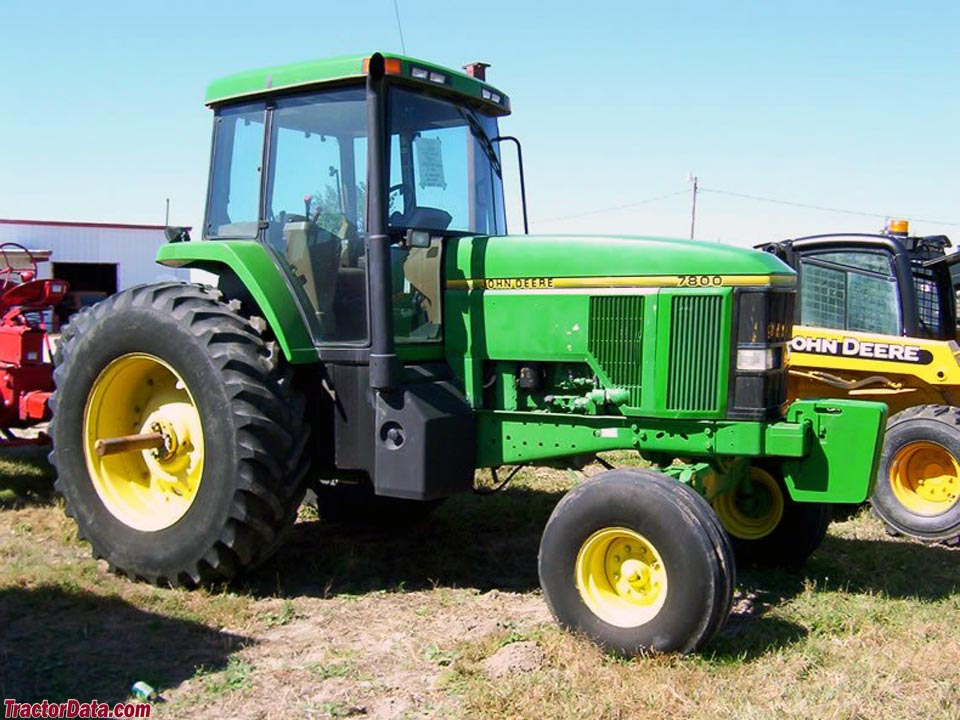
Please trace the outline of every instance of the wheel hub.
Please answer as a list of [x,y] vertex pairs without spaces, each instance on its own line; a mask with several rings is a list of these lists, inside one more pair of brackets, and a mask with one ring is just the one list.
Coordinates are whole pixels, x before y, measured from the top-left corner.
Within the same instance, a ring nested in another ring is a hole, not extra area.
[[927,516],[937,515],[953,507],[960,495],[960,465],[946,448],[930,441],[917,441],[901,447],[894,456],[890,471],[890,485],[898,501],[912,512]]
[[712,502],[714,509],[725,528],[732,536],[745,540],[759,540],[773,532],[782,520],[786,503],[783,491],[773,476],[764,469],[753,466],[750,470],[749,482],[718,495]]
[[[113,360],[99,375],[91,388],[84,414],[84,442],[88,470],[94,487],[106,506],[117,519],[138,530],[156,531],[173,525],[187,512],[197,495],[203,471],[203,435],[199,412],[183,379],[168,363],[152,355],[132,353]],[[97,441],[112,438],[115,443],[131,433],[140,436],[159,433],[163,441],[148,447],[127,445],[131,449],[102,454],[95,452]]]
[[151,451],[151,455],[158,460],[166,460],[173,456],[177,451],[179,444],[176,431],[170,422],[163,420],[155,420],[150,425],[151,431],[159,433],[163,436],[163,446],[155,449]]
[[657,550],[646,538],[632,530],[618,527],[599,530],[589,537],[581,546],[576,563],[577,585],[582,599],[591,611],[607,623],[621,627],[636,627],[652,619],[664,604],[667,591],[667,577],[662,560]]

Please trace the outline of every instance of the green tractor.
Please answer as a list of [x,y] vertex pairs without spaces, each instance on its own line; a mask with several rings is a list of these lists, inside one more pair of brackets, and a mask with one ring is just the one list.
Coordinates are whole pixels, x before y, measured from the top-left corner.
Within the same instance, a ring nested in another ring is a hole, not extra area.
[[473,490],[476,469],[565,461],[575,467],[602,451],[635,450],[661,470],[610,469],[573,488],[558,504],[543,532],[538,567],[545,598],[557,621],[620,653],[697,650],[721,627],[729,611],[735,579],[735,557],[786,564],[802,563],[823,538],[831,503],[861,503],[871,492],[885,420],[885,405],[851,400],[798,400],[787,407],[784,351],[792,330],[796,274],[774,256],[750,250],[658,238],[507,235],[497,120],[510,112],[508,96],[485,82],[480,64],[465,74],[419,60],[377,53],[252,71],[216,81],[207,90],[215,126],[203,240],[172,228],[157,262],[214,273],[217,287],[171,283],[134,287],[81,312],[64,331],[58,353],[52,431],[59,490],[82,535],[116,572],[155,583],[190,586],[225,581],[262,562],[278,547],[309,487],[317,493],[321,512],[393,520],[424,515],[445,497]]

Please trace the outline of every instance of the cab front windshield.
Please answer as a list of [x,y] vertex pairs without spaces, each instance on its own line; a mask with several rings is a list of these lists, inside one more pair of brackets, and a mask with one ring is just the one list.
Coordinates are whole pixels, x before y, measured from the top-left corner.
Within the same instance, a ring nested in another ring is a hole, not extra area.
[[[260,100],[218,108],[211,177],[204,236],[210,239],[261,239],[276,255],[304,309],[314,335],[322,343],[363,343],[368,336],[366,263],[367,115],[364,88],[342,87],[277,98],[270,103]],[[441,236],[448,234],[497,234],[505,232],[499,159],[492,137],[497,135],[496,119],[478,113],[462,104],[393,86],[388,96],[389,189],[385,188],[389,231],[394,243],[391,250],[397,342],[439,342],[441,338]],[[410,229],[429,231],[429,246],[402,243]]]
[[394,229],[419,229],[440,232],[498,234],[506,232],[498,145],[490,141],[498,135],[496,118],[484,115],[460,104],[394,86],[389,96],[390,164],[390,186],[388,202],[389,226]]

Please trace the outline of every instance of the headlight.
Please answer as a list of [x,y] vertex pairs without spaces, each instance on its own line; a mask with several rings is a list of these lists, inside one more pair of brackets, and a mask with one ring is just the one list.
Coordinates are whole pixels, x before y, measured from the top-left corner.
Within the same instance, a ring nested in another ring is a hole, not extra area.
[[782,356],[780,348],[766,347],[768,348],[738,348],[737,353],[737,371],[754,371],[759,372],[772,370],[778,367],[782,364]]

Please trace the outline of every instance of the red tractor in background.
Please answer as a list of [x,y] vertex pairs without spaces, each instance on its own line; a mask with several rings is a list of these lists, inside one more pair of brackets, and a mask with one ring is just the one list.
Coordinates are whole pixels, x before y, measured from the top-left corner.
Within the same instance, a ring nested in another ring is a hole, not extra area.
[[64,281],[55,279],[37,279],[37,260],[29,250],[16,243],[0,243],[0,400],[0,446],[43,444],[49,442],[48,436],[41,432],[35,437],[17,437],[12,431],[50,420],[48,401],[53,389],[53,356],[44,315],[63,300],[70,286]]

